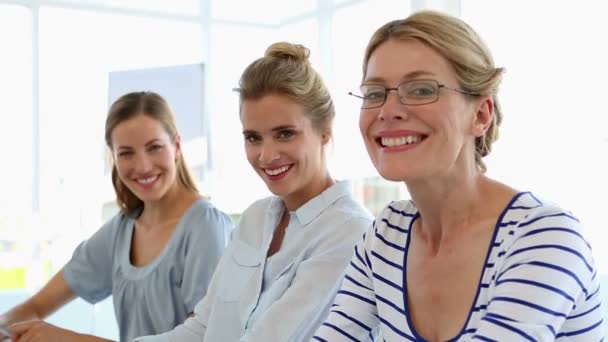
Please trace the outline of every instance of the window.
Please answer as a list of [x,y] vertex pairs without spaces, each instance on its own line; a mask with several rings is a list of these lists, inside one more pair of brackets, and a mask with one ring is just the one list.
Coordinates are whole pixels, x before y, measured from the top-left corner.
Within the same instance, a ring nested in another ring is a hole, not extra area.
[[32,31],[31,14],[26,8],[14,6],[0,5],[0,44],[3,48],[0,59],[0,91],[2,95],[2,109],[0,113],[0,145],[2,149],[3,166],[0,170],[0,258],[0,290],[7,289],[24,288],[26,283],[28,260],[39,247],[26,238],[31,232],[34,219],[31,215],[32,211],[33,175],[33,123],[32,52]]
[[40,120],[41,163],[40,214],[45,230],[53,234],[55,247],[52,254],[54,269],[60,268],[70,256],[76,244],[96,231],[102,223],[102,204],[115,200],[110,178],[104,175],[104,160],[106,153],[104,138],[104,124],[108,106],[108,76],[110,72],[151,67],[200,63],[202,59],[202,36],[199,24],[185,23],[140,17],[106,14],[84,11],[43,7],[40,11]]
[[[504,113],[504,124],[501,128],[501,136],[488,160],[489,174],[522,190],[530,190],[574,212],[581,220],[591,241],[606,241],[604,210],[605,202],[590,194],[608,194],[608,157],[608,134],[605,128],[608,124],[603,101],[606,91],[604,82],[608,77],[608,52],[602,48],[608,26],[602,16],[601,4],[592,1],[572,2],[528,2],[524,8],[514,3],[496,1],[491,3],[462,0],[462,15],[482,36],[493,51],[497,64],[507,69],[500,94]],[[594,251],[602,273],[608,273],[608,251],[597,246]]]
[[210,84],[208,102],[211,119],[211,134],[210,139],[212,154],[212,173],[210,183],[213,189],[201,189],[205,193],[211,193],[212,199],[218,207],[230,214],[239,214],[255,200],[269,194],[268,190],[247,161],[244,149],[244,142],[239,115],[238,94],[232,91],[238,84],[239,77],[249,63],[262,56],[267,47],[276,40],[274,30],[254,25],[237,25],[215,24],[212,29],[211,35],[210,64],[214,65],[210,72]]
[[80,0],[62,0],[64,6],[68,7],[72,6],[77,8],[86,7],[96,10],[112,8],[113,9],[135,10],[146,11],[153,11],[170,14],[181,15],[188,15],[195,16],[199,14],[201,0],[173,0],[169,1],[165,0],[148,0],[144,1],[136,0],[88,0],[84,1]]
[[212,17],[216,20],[247,23],[251,24],[255,23],[261,26],[277,27],[283,24],[286,19],[316,10],[318,0],[303,0],[293,1],[271,0],[244,1],[238,0],[222,0],[212,2]]
[[367,208],[376,213],[388,203],[387,196],[392,200],[406,197],[406,187],[401,183],[390,182],[380,178],[369,158],[358,126],[360,103],[347,94],[360,85],[362,78],[362,66],[365,48],[373,33],[383,24],[390,20],[406,18],[409,13],[410,6],[409,1],[398,0],[382,1],[382,7],[376,1],[362,1],[336,10],[333,21],[333,44],[331,52],[333,57],[332,80],[332,93],[337,111],[334,126],[334,148],[331,153],[330,167],[334,176],[340,179],[355,179],[358,194]]

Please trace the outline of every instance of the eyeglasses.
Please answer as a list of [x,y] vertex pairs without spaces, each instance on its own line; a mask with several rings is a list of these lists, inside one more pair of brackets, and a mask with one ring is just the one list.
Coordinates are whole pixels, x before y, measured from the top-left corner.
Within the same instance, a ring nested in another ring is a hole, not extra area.
[[448,87],[448,86],[441,84],[434,80],[413,80],[401,84],[396,88],[389,88],[376,84],[362,84],[360,87],[360,94],[349,92],[348,94],[358,98],[362,99],[362,109],[371,109],[381,107],[385,102],[390,91],[397,91],[399,99],[401,104],[413,106],[429,104],[436,102],[439,97],[439,90],[442,88],[473,96],[480,96],[480,94],[469,92],[461,89]]

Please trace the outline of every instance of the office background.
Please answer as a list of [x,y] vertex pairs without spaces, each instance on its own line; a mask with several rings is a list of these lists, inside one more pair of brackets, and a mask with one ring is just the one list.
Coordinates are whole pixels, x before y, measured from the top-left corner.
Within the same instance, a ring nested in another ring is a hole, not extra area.
[[[0,147],[0,312],[34,292],[67,261],[76,244],[99,228],[103,221],[116,212],[111,184],[107,171],[107,153],[103,140],[103,125],[110,95],[111,75],[200,64],[202,81],[200,117],[194,118],[200,135],[192,138],[185,148],[186,157],[198,176],[202,190],[223,210],[236,217],[250,202],[269,193],[245,160],[238,116],[238,98],[232,91],[244,66],[262,55],[268,44],[280,40],[301,43],[311,49],[311,59],[330,87],[336,103],[335,138],[330,151],[330,170],[335,178],[352,180],[358,197],[374,213],[389,200],[408,197],[403,185],[379,179],[368,158],[357,128],[358,106],[346,93],[360,84],[362,52],[373,30],[390,19],[403,18],[413,11],[426,8],[437,9],[462,17],[478,31],[492,49],[497,64],[508,69],[500,93],[505,115],[501,136],[487,160],[489,175],[523,190],[530,190],[573,211],[586,227],[604,283],[604,293],[608,292],[608,250],[603,245],[608,239],[608,227],[603,214],[608,203],[608,111],[605,106],[608,53],[604,35],[608,30],[605,5],[602,1],[400,0],[146,0],[0,0]],[[81,331],[116,337],[110,300],[94,306],[77,301],[51,319]]]

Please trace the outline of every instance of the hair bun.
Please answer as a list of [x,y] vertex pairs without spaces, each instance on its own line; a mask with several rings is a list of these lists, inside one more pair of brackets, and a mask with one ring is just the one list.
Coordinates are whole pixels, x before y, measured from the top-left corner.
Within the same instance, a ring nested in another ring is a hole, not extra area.
[[268,57],[286,59],[290,59],[294,60],[298,62],[305,62],[309,60],[310,50],[304,46],[299,44],[294,44],[286,42],[277,42],[268,47],[265,53],[265,56]]

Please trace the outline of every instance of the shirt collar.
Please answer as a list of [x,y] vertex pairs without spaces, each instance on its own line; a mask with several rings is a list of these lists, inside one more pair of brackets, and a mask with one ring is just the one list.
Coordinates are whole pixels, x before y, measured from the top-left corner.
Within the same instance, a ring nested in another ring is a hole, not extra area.
[[[337,181],[336,183],[325,190],[321,193],[304,204],[293,212],[290,214],[295,215],[302,226],[305,226],[321,214],[327,208],[341,198],[352,194],[351,187],[351,183],[347,181]],[[266,212],[273,215],[279,215],[284,209],[284,205],[282,201],[279,197],[273,197],[271,202]]]

